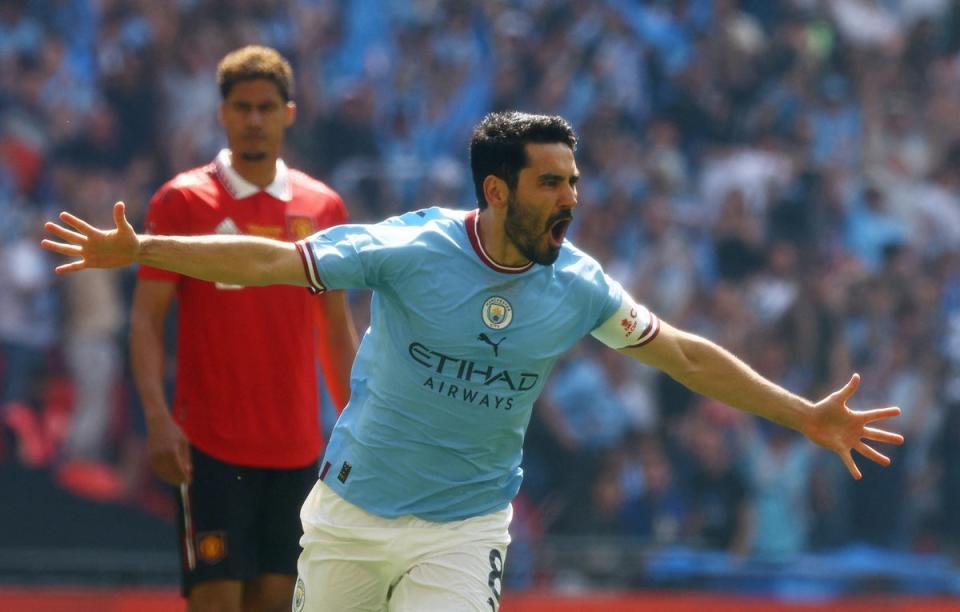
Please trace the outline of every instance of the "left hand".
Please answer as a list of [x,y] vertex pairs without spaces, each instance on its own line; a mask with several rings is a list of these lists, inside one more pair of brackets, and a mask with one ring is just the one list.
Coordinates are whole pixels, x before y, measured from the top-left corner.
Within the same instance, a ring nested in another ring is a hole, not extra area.
[[815,404],[813,413],[801,431],[813,442],[836,453],[844,463],[853,478],[860,480],[862,476],[850,451],[855,450],[863,456],[885,467],[891,463],[890,458],[879,452],[865,442],[864,439],[879,442],[901,445],[905,441],[902,435],[881,429],[867,426],[868,423],[901,415],[900,407],[890,407],[865,411],[854,411],[847,406],[847,402],[859,386],[860,376],[855,373],[844,387],[826,397]]
[[59,219],[73,229],[51,222],[45,224],[45,229],[64,242],[45,239],[40,243],[44,249],[63,255],[80,259],[57,266],[55,270],[58,274],[73,272],[87,268],[111,268],[125,266],[135,262],[140,246],[139,238],[125,216],[123,202],[117,202],[113,209],[115,228],[111,230],[102,230],[67,212],[60,212]]

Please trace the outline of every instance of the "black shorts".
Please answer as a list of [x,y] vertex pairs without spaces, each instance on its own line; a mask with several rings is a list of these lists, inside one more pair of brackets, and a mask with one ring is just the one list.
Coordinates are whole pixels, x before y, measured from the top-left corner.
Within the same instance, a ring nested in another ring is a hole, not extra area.
[[282,469],[247,467],[224,462],[191,447],[193,479],[185,497],[178,492],[179,511],[177,520],[182,562],[182,591],[187,596],[194,584],[214,580],[234,580],[245,581],[262,574],[283,574],[295,576],[297,572],[296,564],[300,551],[299,541],[302,531],[299,515],[300,507],[317,479],[317,466],[315,462],[302,468]]

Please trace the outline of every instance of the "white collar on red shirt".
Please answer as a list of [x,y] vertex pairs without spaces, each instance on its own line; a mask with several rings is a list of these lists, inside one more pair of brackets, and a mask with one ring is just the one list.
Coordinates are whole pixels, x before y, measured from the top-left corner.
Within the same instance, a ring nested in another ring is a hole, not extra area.
[[287,166],[281,159],[277,158],[275,178],[269,185],[262,189],[246,180],[233,168],[231,151],[225,148],[219,152],[214,162],[217,174],[222,183],[235,199],[242,199],[254,195],[262,190],[277,199],[288,202],[292,199],[292,193]]

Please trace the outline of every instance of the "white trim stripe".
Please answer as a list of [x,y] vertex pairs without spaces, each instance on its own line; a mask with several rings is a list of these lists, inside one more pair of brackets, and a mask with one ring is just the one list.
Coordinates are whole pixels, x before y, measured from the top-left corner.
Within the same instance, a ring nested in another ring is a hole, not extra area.
[[312,293],[319,294],[326,292],[327,289],[320,279],[315,263],[306,240],[296,241],[295,245],[300,256],[305,271],[306,277],[310,285],[309,288]]
[[195,542],[189,491],[189,485],[185,482],[180,484],[180,492],[182,500],[184,527],[184,548],[186,555],[186,560],[189,571],[195,571],[197,566],[196,557]]

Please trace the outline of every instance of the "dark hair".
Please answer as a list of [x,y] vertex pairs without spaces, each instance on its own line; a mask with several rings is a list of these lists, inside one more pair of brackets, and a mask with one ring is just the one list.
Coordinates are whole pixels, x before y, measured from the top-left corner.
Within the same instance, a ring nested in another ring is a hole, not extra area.
[[565,119],[559,116],[536,115],[514,111],[490,113],[475,127],[470,144],[470,161],[478,207],[483,210],[487,205],[483,190],[483,182],[487,176],[493,175],[505,181],[511,190],[516,188],[520,171],[529,164],[524,146],[531,143],[540,144],[562,143],[575,150],[577,139],[572,127]]
[[217,70],[217,80],[222,97],[225,101],[236,82],[258,79],[266,79],[275,83],[282,98],[287,102],[291,100],[293,92],[293,72],[291,66],[283,56],[274,49],[261,46],[251,45],[232,51],[221,60]]

